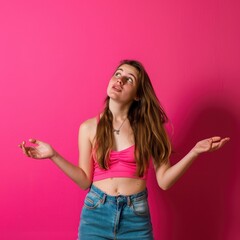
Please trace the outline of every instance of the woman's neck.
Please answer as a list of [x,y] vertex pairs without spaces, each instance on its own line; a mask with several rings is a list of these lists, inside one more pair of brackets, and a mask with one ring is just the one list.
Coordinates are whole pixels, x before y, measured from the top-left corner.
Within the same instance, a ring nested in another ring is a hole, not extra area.
[[126,104],[124,105],[114,101],[113,102],[110,98],[109,104],[109,108],[113,115],[113,119],[118,120],[116,121],[121,120],[119,121],[126,119],[128,115],[129,107],[130,109],[130,104]]

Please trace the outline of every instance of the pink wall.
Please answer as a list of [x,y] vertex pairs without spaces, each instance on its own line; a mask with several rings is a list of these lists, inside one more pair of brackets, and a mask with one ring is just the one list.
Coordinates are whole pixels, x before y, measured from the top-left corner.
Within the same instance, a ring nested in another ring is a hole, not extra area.
[[116,65],[122,58],[136,58],[143,62],[153,82],[154,87],[174,126],[173,144],[176,152],[172,158],[173,163],[178,161],[193,145],[197,140],[217,134],[231,137],[231,142],[218,152],[202,156],[173,188],[164,192],[157,187],[154,175],[150,175],[148,184],[153,226],[156,240],[237,240],[240,236],[239,225],[240,221],[239,158],[239,130],[240,114],[239,110],[240,48],[240,5],[238,0],[169,1],[159,0],[145,1],[136,0],[106,1],[28,0],[6,0],[0,2],[0,100],[1,122],[0,126],[1,140],[0,195],[0,238],[4,240],[22,239],[27,240],[69,240],[76,239],[79,216],[85,194],[49,161],[35,161],[24,157],[17,146],[24,138],[35,137],[51,143],[70,161],[77,164],[78,160],[77,137],[79,124],[86,119],[95,116],[101,107],[105,96],[107,83]]

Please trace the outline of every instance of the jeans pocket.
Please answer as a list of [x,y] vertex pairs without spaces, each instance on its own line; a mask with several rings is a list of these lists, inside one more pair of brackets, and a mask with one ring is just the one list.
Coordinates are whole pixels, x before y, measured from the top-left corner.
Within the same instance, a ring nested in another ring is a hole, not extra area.
[[132,207],[135,214],[139,216],[148,216],[149,214],[149,209],[148,202],[146,197],[142,197],[144,198],[135,199],[132,203]]
[[88,209],[94,209],[98,207],[101,202],[101,199],[99,195],[95,194],[95,193],[90,191],[86,196],[84,202],[84,207],[86,207]]

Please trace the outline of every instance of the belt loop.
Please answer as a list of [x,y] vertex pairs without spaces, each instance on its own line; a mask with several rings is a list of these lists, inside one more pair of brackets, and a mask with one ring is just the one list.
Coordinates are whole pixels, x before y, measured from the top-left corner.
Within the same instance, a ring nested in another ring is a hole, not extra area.
[[105,203],[106,199],[106,194],[104,194],[102,199],[101,202],[103,205]]
[[127,198],[127,205],[130,206],[131,206],[131,199],[129,195]]

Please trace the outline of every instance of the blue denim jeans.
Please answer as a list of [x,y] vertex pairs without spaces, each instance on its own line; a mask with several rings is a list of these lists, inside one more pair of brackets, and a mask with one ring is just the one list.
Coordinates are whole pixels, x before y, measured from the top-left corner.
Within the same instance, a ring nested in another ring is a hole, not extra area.
[[153,240],[152,227],[147,198],[147,189],[141,192],[133,195],[125,196],[121,195],[117,196],[111,196],[106,194],[96,187],[92,185],[85,199],[82,211],[81,216],[78,234],[78,240],[129,240],[134,239],[149,240]]

